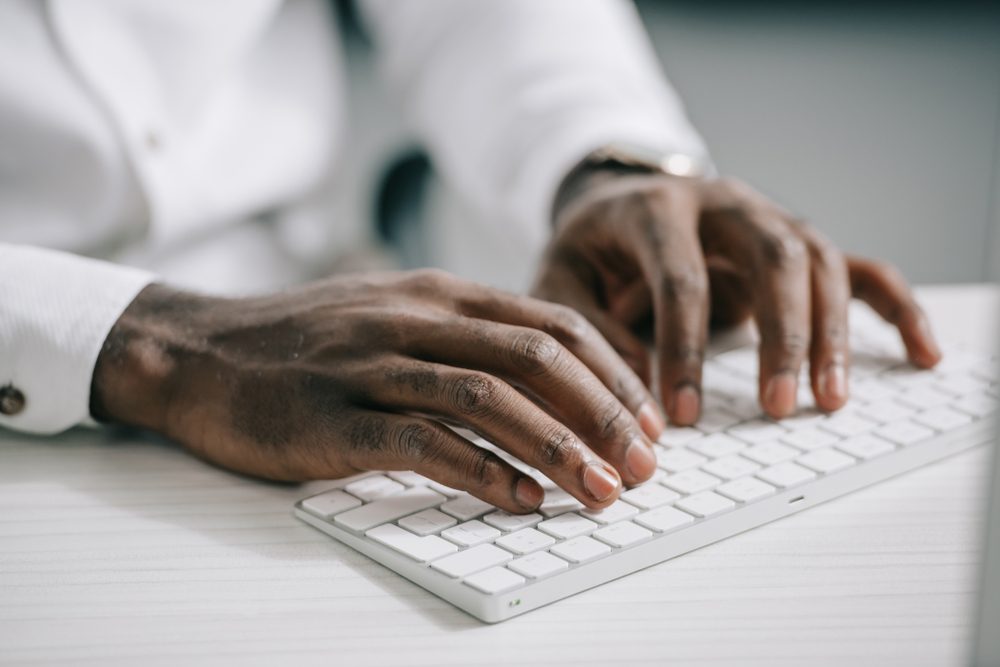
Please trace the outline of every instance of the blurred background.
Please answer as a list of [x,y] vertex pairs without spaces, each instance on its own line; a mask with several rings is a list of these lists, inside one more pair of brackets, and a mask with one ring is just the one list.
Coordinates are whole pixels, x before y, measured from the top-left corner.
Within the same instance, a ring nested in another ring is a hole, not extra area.
[[[969,282],[1000,278],[1000,15],[991,4],[951,3],[875,3],[850,8],[841,3],[712,2],[639,0],[638,5],[665,70],[712,151],[720,172],[744,179],[812,222],[847,251],[885,258],[897,264],[916,283]],[[470,278],[514,289],[524,289],[530,280],[529,263],[539,249],[472,215],[438,178],[377,84],[369,45],[348,1],[338,3],[349,50],[352,136],[346,163],[352,166],[341,185],[340,216],[372,223],[404,267],[437,265]]]

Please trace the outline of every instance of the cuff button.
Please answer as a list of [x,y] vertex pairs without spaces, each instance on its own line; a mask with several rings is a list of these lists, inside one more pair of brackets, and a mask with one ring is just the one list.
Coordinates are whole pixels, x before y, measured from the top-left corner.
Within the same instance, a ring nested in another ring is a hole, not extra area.
[[23,411],[25,404],[25,398],[23,393],[19,389],[9,384],[0,388],[0,412],[4,415],[11,416],[16,415]]

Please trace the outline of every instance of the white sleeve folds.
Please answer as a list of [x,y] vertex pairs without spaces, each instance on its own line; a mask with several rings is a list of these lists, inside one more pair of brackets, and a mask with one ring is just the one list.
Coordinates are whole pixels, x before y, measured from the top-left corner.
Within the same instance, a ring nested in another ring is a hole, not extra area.
[[0,426],[22,431],[45,434],[59,432],[88,420],[91,381],[96,360],[110,329],[141,289],[152,281],[152,275],[143,271],[55,251],[25,246],[0,244],[0,387],[11,387],[25,397],[23,409],[12,415],[0,414]]
[[415,3],[396,0],[363,0],[362,9],[374,36],[382,70],[446,179],[483,212],[527,226],[532,237],[548,229],[553,196],[568,171],[591,151],[616,141],[708,158],[706,149],[661,70],[634,6],[625,0],[424,0]]

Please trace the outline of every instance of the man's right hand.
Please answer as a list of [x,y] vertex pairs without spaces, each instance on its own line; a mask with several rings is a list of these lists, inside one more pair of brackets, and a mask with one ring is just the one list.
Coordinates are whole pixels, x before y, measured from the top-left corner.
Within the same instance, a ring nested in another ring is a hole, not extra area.
[[539,484],[487,450],[477,447],[442,424],[465,426],[546,475],[591,509],[613,503],[623,486],[646,481],[657,467],[650,441],[663,429],[663,417],[643,383],[587,320],[569,308],[476,285],[433,270],[334,278],[270,296],[236,299],[197,296],[154,285],[146,288],[126,310],[108,337],[95,367],[91,410],[96,418],[147,428],[166,435],[213,463],[257,476],[283,480],[339,478],[368,470],[412,470],[514,513],[534,510],[544,498]]

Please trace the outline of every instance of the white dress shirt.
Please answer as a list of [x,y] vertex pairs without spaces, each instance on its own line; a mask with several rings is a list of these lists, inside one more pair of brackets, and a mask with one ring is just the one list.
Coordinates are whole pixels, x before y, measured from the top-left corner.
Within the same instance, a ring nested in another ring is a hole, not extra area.
[[[0,415],[0,426],[47,434],[87,421],[92,369],[109,329],[139,291],[156,278],[210,292],[250,291],[303,279],[337,239],[337,222],[326,219],[311,195],[349,166],[337,162],[338,148],[350,126],[345,117],[343,58],[330,11],[320,0],[204,0],[184,2],[153,0],[8,0],[0,4],[0,384],[25,398],[17,413]],[[705,149],[661,72],[633,7],[622,0],[361,0],[361,11],[373,38],[386,84],[447,182],[478,209],[518,233],[536,237],[547,229],[553,195],[568,170],[592,150],[618,140],[705,157]],[[192,278],[194,265],[210,267]]]

